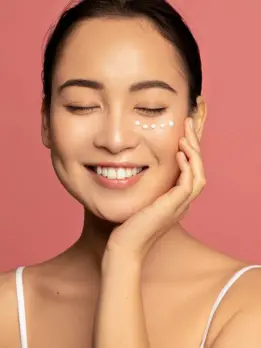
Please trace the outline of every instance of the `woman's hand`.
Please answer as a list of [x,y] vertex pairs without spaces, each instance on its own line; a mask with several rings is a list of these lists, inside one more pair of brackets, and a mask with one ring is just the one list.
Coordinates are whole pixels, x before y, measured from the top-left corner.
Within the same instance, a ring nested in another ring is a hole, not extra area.
[[122,254],[133,257],[142,261],[144,257],[152,246],[171,226],[179,221],[185,214],[188,209],[190,204],[202,191],[206,183],[202,158],[200,152],[200,146],[194,129],[190,122],[192,118],[188,117],[185,121],[185,136],[180,140],[179,147],[180,151],[177,154],[177,160],[181,173],[176,186],[159,198],[151,205],[142,210],[133,216],[113,231],[110,237],[103,257],[106,258],[106,254]]

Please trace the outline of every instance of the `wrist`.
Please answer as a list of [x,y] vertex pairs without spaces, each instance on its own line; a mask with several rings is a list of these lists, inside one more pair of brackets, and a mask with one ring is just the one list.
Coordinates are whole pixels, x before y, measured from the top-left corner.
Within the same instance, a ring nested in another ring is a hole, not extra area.
[[107,250],[106,248],[102,261],[102,274],[105,275],[109,273],[111,274],[114,273],[119,274],[120,277],[127,274],[131,273],[132,274],[140,274],[142,265],[141,261],[139,257],[133,253],[127,252],[124,250]]

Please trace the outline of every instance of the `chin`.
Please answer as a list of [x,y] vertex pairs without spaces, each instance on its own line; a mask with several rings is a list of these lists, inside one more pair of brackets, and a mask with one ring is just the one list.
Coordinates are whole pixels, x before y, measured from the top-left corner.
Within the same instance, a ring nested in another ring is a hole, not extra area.
[[138,199],[136,195],[131,197],[122,196],[122,197],[107,197],[105,195],[103,200],[96,196],[90,201],[85,201],[84,208],[89,211],[96,216],[101,219],[119,224],[123,223],[155,201],[155,197],[151,196],[145,195],[146,199]]
[[112,205],[105,207],[97,207],[96,209],[92,209],[88,208],[90,210],[91,210],[93,214],[102,219],[111,222],[118,224],[122,224],[123,223],[137,213],[140,209],[137,207],[132,207],[131,210],[129,205],[125,207],[121,205],[118,206]]
[[120,190],[101,194],[96,192],[86,192],[86,195],[81,195],[81,200],[79,196],[77,201],[81,202],[85,209],[89,211],[94,215],[101,219],[111,222],[119,224],[123,223],[130,218],[150,205],[154,203],[157,198],[165,193],[169,190],[169,187],[159,187],[154,191],[145,190],[133,193],[132,191],[126,192],[123,194]]

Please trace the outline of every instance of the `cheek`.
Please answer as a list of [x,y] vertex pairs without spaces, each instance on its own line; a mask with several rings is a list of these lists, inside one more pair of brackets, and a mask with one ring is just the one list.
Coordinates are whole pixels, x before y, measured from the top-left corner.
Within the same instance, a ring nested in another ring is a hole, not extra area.
[[157,160],[157,166],[155,167],[158,172],[153,174],[156,175],[160,178],[159,183],[163,190],[167,190],[171,188],[176,182],[180,174],[180,169],[177,163],[176,155],[179,150],[179,141],[184,134],[184,124],[183,120],[176,122],[173,128],[168,128],[157,130],[153,130],[143,131],[143,137],[146,138],[146,142],[151,152]]
[[169,160],[175,160],[175,156],[179,149],[179,141],[185,133],[184,127],[184,123],[183,119],[175,122],[173,127],[167,126],[163,128],[158,127],[155,129],[146,129],[148,130],[141,129],[140,132],[147,144],[158,160],[159,164],[168,165]]
[[85,123],[84,119],[76,121],[75,118],[62,114],[57,113],[52,116],[50,125],[52,144],[52,149],[57,155],[65,160],[76,160],[81,158],[82,153],[86,151],[90,145],[92,137],[92,129],[84,124]]

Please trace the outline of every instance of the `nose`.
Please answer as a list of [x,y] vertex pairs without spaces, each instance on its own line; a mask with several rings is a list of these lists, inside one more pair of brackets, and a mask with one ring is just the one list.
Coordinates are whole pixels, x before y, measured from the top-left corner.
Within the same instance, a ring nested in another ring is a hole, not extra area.
[[106,115],[106,117],[104,116],[100,129],[96,134],[94,138],[94,146],[101,149],[105,150],[112,154],[117,154],[127,150],[133,149],[137,147],[139,143],[139,138],[137,134],[133,130],[132,124],[128,117],[124,118],[123,116],[111,115]]

